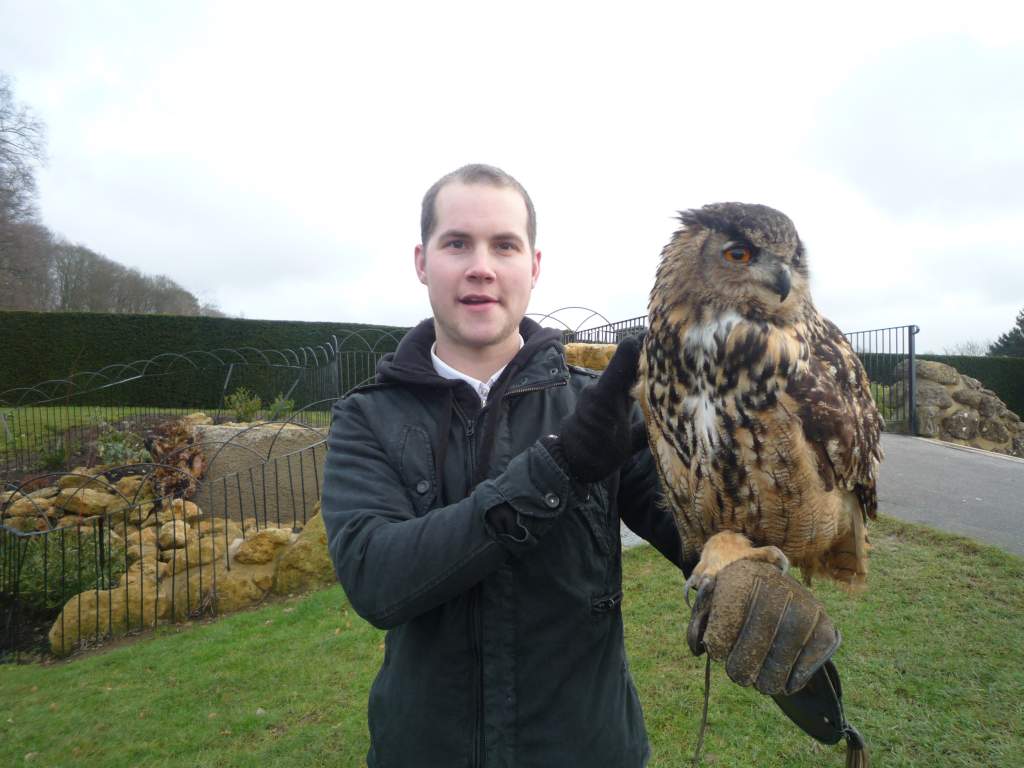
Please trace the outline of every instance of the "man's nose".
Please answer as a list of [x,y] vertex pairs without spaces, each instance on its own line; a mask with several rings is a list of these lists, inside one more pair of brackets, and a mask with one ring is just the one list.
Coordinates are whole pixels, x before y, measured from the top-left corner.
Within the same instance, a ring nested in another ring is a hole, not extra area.
[[467,270],[467,277],[472,279],[489,280],[493,280],[495,276],[493,265],[492,257],[486,245],[482,244],[473,249],[471,261]]

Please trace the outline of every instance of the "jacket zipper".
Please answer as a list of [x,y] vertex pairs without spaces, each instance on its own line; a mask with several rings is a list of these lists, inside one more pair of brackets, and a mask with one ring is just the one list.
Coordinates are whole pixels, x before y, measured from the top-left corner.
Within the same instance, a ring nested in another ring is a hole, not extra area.
[[[484,768],[485,744],[483,721],[484,708],[482,642],[482,618],[479,607],[480,597],[480,585],[473,588],[469,597],[469,610],[472,633],[472,648],[476,665],[475,696],[476,711],[474,720],[473,757],[473,768]],[[469,445],[468,449],[470,477],[475,477],[476,469],[475,423],[483,414],[486,404],[477,415],[476,419],[467,417],[456,408],[466,423],[466,434]],[[502,400],[511,396],[567,385],[569,381],[561,379],[546,382],[530,387],[505,391]]]
[[[476,768],[481,768],[484,759],[483,714],[483,675],[482,642],[480,623],[480,585],[475,585],[471,590],[468,601],[468,608],[475,677],[474,682],[474,707],[473,758],[472,765]],[[471,478],[475,476],[476,468],[475,425],[477,419],[468,417],[457,410],[464,419],[468,447],[467,454],[469,462],[468,475]]]
[[509,389],[503,394],[503,399],[514,395],[518,395],[562,386],[567,386],[568,381],[564,379],[550,380],[541,384],[530,387],[526,387],[519,389]]

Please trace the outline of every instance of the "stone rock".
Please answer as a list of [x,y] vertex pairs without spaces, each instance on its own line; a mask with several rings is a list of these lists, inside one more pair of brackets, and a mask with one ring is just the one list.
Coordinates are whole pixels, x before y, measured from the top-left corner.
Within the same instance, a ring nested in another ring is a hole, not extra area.
[[152,498],[155,496],[152,485],[148,479],[143,475],[129,475],[123,477],[115,483],[115,487],[119,493],[129,500],[148,498]]
[[1002,424],[997,421],[989,419],[985,419],[980,422],[978,429],[978,436],[995,443],[1002,443],[1008,441],[1010,437],[1009,431]]
[[961,379],[964,384],[969,388],[973,390],[981,389],[982,385],[980,381],[974,378],[965,375],[961,375]]
[[981,401],[984,396],[979,392],[974,389],[960,389],[952,392],[952,399],[959,403],[974,409],[977,409]]
[[155,528],[150,527],[128,533],[126,537],[126,543],[129,548],[133,547],[137,548],[140,546],[149,546],[156,547],[158,542],[158,534]]
[[2,525],[13,530],[24,533],[28,533],[39,530],[39,522],[42,518],[31,516],[24,517],[4,517],[2,521]]
[[161,524],[177,520],[191,523],[196,521],[203,515],[202,511],[194,502],[185,500],[176,497],[169,502],[165,501],[163,505],[157,512],[157,520]]
[[165,562],[152,558],[145,558],[132,564],[121,578],[121,587],[128,583],[134,583],[144,579],[154,583],[162,578],[170,572],[170,566]]
[[[947,384],[954,385],[959,383],[960,375],[954,367],[938,362],[918,359],[914,361],[917,381],[927,380],[941,384]],[[900,379],[907,378],[908,360],[903,360],[894,367],[894,376]]]
[[979,419],[978,414],[972,411],[960,410],[942,419],[942,434],[956,440],[970,440],[976,437],[978,431]]
[[190,526],[183,520],[178,520],[166,523],[161,526],[157,539],[157,543],[161,549],[170,549],[184,547],[187,543],[189,538]]
[[84,517],[103,515],[111,504],[117,500],[117,496],[87,487],[78,487],[76,488],[66,488],[56,497],[55,506],[63,509],[69,513],[80,515]]
[[13,502],[4,512],[5,516],[16,517],[32,517],[49,514],[54,507],[55,498],[24,496],[18,495]]
[[1013,438],[1011,452],[1015,456],[1024,458],[1024,433],[1021,433]]
[[169,608],[167,600],[149,579],[108,590],[90,590],[74,596],[67,602],[49,631],[48,637],[53,653],[60,656],[69,654],[82,641],[90,642],[97,638],[112,635],[117,636],[145,626],[152,626],[167,615]]
[[237,563],[250,564],[266,563],[272,561],[280,549],[291,541],[291,534],[288,530],[273,528],[266,528],[252,535],[243,542],[235,556]]
[[129,562],[136,562],[142,560],[150,559],[157,560],[160,556],[160,552],[155,545],[145,545],[139,546],[137,543],[135,546],[129,545],[126,550],[126,556]]
[[107,509],[106,515],[112,519],[117,519],[136,526],[140,526],[143,520],[149,518],[155,507],[155,503],[151,501],[133,503],[129,500],[118,497]]
[[102,466],[93,468],[77,467],[59,478],[57,484],[60,489],[68,489],[84,487],[96,490],[106,491],[110,487],[110,483],[104,478],[99,476],[108,468]]
[[327,545],[327,537],[318,502],[315,515],[309,519],[298,539],[287,548],[278,559],[274,578],[273,591],[278,594],[297,593],[331,585],[337,580]]
[[917,382],[917,394],[916,403],[922,406],[935,406],[941,410],[945,409],[953,405],[953,399],[945,387],[928,380],[921,380]]
[[191,616],[212,610],[214,605],[216,586],[228,573],[224,560],[218,559],[200,566],[176,572],[172,567],[161,584],[172,598],[173,603],[168,609],[171,616],[176,620],[183,620]]
[[222,518],[201,519],[195,526],[201,535],[216,535],[227,540],[229,542],[236,538],[242,537],[242,529],[239,524],[232,520],[226,520]]
[[274,565],[270,563],[249,565],[234,563],[229,571],[219,577],[214,588],[215,604],[218,613],[230,613],[256,604],[262,601],[268,592],[273,582]]
[[193,430],[196,426],[203,425],[213,425],[213,419],[203,412],[195,412],[185,416],[181,420],[182,424],[188,428]]
[[1000,410],[1006,408],[996,396],[987,396],[983,395],[977,408],[981,416],[986,418],[997,417]]
[[606,368],[617,347],[613,344],[601,344],[569,343],[564,346],[566,359],[569,364],[594,370],[602,371]]
[[920,436],[934,438],[939,436],[940,429],[939,418],[939,409],[934,406],[918,406],[916,409],[916,418],[917,432]]
[[223,562],[227,546],[220,537],[190,538],[186,546],[178,549],[166,550],[161,552],[161,559],[169,562],[172,573],[179,574],[187,570],[203,566],[215,561]]

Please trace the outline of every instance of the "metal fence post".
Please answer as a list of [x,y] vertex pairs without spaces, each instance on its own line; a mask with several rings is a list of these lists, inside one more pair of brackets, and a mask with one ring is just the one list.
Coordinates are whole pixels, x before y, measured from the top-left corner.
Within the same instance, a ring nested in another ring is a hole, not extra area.
[[335,369],[336,373],[335,390],[334,395],[336,398],[341,397],[342,393],[343,372],[342,367],[342,361],[340,347],[336,334],[331,336],[335,355]]
[[917,435],[916,402],[916,372],[915,349],[915,336],[919,331],[919,327],[911,324],[908,328],[908,351],[909,355],[908,384],[909,391],[907,400],[909,405],[909,414],[908,412],[910,435]]

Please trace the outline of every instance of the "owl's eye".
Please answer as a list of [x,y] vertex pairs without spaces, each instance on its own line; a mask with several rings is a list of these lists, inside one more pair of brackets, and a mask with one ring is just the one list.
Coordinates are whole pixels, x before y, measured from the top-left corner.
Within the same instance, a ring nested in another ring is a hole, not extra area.
[[752,248],[748,245],[742,243],[730,242],[722,248],[722,254],[726,261],[736,263],[747,264],[752,260],[753,256]]

